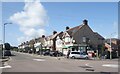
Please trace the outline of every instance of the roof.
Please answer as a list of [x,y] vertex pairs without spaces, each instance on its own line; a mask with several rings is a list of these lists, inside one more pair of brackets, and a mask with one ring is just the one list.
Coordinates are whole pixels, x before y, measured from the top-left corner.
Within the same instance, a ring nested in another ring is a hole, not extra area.
[[82,28],[83,24],[78,26],[77,26],[69,29],[65,31],[68,32],[69,35],[72,36],[81,28]]
[[59,34],[59,38],[62,39],[63,33],[64,32],[60,32]]
[[56,34],[45,37],[46,40],[50,40],[55,38],[56,37],[58,33],[56,33]]
[[95,36],[99,39],[100,39],[104,40],[104,37],[103,37],[99,34],[96,32],[94,32]]
[[29,44],[34,44],[35,42],[35,40],[33,39],[29,41]]
[[[115,38],[111,38],[111,40],[113,40],[120,41],[120,39]],[[109,38],[105,40],[110,40],[110,38]]]
[[52,40],[55,39],[58,35],[62,38],[63,33],[62,35],[62,33],[64,32],[61,32],[57,33],[53,35],[48,36],[44,39],[48,40]]

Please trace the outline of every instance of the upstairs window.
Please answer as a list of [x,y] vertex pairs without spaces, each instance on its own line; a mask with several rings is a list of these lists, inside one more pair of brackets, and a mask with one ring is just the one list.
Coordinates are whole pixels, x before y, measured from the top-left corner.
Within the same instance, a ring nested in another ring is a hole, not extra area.
[[66,37],[65,40],[65,42],[70,42],[71,38],[70,40],[70,37]]

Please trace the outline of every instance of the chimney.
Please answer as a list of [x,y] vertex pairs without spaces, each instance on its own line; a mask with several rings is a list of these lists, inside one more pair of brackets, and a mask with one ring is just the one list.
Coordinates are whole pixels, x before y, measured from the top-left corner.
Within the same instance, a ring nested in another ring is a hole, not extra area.
[[67,26],[66,29],[67,30],[70,28]]
[[45,35],[42,35],[42,38],[45,38]]
[[57,33],[57,31],[53,31],[53,35]]
[[88,25],[88,20],[84,19],[86,20],[83,20],[83,24],[86,25]]

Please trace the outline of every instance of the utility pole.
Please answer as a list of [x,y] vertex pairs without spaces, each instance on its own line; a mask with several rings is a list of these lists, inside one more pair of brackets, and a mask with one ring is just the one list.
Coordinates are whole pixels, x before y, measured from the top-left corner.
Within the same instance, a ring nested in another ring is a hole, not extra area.
[[111,33],[110,40],[110,59],[112,59],[112,43],[111,36],[117,32],[113,32],[115,33]]
[[111,40],[111,36],[110,38],[110,59],[112,59],[112,47]]
[[4,52],[5,48],[5,25],[9,24],[13,24],[11,23],[4,23],[3,26],[3,51],[2,49],[3,54],[2,55],[4,59],[4,55],[5,51]]

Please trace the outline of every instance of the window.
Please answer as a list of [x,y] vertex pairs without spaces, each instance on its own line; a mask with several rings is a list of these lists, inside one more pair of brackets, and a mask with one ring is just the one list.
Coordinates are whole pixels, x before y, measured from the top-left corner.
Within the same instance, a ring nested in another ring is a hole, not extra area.
[[80,52],[71,52],[71,54],[80,54]]
[[83,37],[83,42],[86,42],[86,37]]
[[61,45],[62,43],[63,42],[59,39],[58,41],[57,39],[57,45]]
[[70,37],[66,37],[65,40],[65,42],[70,42],[71,38],[70,40]]

